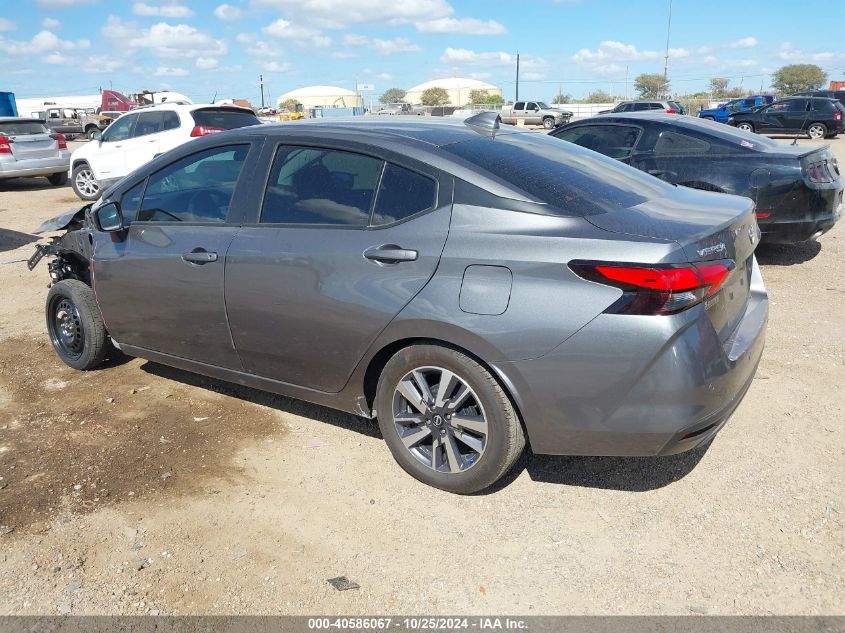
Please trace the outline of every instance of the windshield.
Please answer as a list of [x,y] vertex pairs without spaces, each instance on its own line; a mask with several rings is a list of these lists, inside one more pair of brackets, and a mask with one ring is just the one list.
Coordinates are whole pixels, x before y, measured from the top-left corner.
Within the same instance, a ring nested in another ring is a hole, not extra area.
[[582,216],[632,207],[650,199],[666,196],[672,187],[660,180],[608,157],[546,135],[534,134],[509,134],[499,136],[494,139],[482,138],[446,145],[443,149],[485,171],[488,177],[504,182],[511,187],[524,192],[538,201],[547,204],[547,213],[557,215]]
[[6,121],[0,123],[0,134],[12,136],[34,135],[41,134],[48,134],[49,132],[45,126],[41,122],[35,121]]
[[543,102],[537,102],[537,105],[542,109],[549,109],[549,107],[547,103]]

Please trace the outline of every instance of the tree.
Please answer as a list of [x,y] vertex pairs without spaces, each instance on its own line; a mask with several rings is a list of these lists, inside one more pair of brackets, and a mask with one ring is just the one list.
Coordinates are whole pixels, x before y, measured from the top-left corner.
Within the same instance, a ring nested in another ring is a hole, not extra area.
[[564,94],[562,93],[555,96],[552,101],[553,104],[567,104],[572,102],[572,96],[569,94]]
[[291,98],[286,100],[279,103],[279,109],[287,110],[290,112],[296,112],[297,107],[300,103],[295,98]]
[[782,67],[773,74],[773,78],[772,87],[778,92],[785,95],[790,95],[799,92],[818,90],[824,84],[827,79],[827,75],[819,66],[811,64],[795,64]]
[[718,97],[724,95],[727,91],[729,83],[729,80],[725,78],[712,78],[709,83],[709,88],[714,97]]
[[484,105],[496,106],[500,106],[504,103],[504,99],[501,95],[497,94],[493,94],[491,95],[487,95],[484,101]]
[[406,95],[406,91],[399,88],[390,88],[383,93],[379,98],[379,101],[383,104],[390,104],[399,102],[403,100]]
[[433,87],[425,90],[421,96],[421,104],[427,106],[442,106],[447,104],[451,101],[448,93],[444,88],[438,87]]
[[664,75],[657,73],[642,73],[634,81],[634,88],[639,94],[641,98],[648,99],[658,99],[668,94],[669,88],[668,82],[664,81]]
[[583,101],[586,103],[613,103],[613,97],[609,94],[601,90],[597,90],[590,93]]
[[488,91],[481,89],[475,89],[470,91],[470,104],[480,104],[484,103],[488,95]]

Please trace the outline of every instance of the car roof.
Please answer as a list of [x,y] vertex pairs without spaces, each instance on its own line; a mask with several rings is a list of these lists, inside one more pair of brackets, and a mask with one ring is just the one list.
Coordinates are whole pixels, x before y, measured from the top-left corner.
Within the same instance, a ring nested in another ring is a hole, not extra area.
[[674,114],[640,112],[636,113],[623,113],[605,114],[572,123],[561,129],[569,129],[592,123],[604,124],[611,123],[631,123],[664,126],[668,128],[680,128],[711,136],[732,144],[739,145],[744,141],[753,145],[749,149],[771,153],[792,153],[791,148],[766,137],[752,134],[750,138],[743,132],[733,127],[696,117]]
[[215,109],[247,113],[254,113],[250,109],[237,106],[213,104],[185,104],[169,103],[165,103],[146,105],[135,108],[123,113],[126,114],[155,110],[168,110],[180,112],[192,112],[201,109]]

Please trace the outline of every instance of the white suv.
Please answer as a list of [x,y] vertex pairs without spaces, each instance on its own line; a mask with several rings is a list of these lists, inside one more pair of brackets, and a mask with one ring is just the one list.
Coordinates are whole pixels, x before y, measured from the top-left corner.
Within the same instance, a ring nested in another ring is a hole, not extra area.
[[72,153],[69,172],[72,186],[77,195],[84,200],[95,200],[105,188],[161,154],[195,138],[225,130],[261,123],[251,110],[231,106],[167,104],[142,108],[128,112],[113,122],[106,130]]

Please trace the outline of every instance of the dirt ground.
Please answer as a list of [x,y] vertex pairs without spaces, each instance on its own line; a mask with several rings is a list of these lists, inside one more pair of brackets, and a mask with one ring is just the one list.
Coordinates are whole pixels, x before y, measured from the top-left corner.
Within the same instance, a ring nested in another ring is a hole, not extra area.
[[[662,459],[525,457],[501,485],[485,494],[460,498],[419,484],[396,466],[373,424],[353,416],[204,378],[144,361],[115,356],[102,370],[82,374],[61,365],[48,343],[42,314],[48,279],[44,264],[30,274],[23,262],[34,248],[31,232],[41,221],[80,204],[71,190],[34,179],[0,183],[0,614],[411,614],[845,614],[845,418],[842,390],[845,379],[845,221],[816,243],[758,250],[772,305],[767,348],[755,382],[733,419],[707,449]],[[361,588],[339,592],[325,581],[344,574]],[[830,142],[845,165],[845,138]]]

